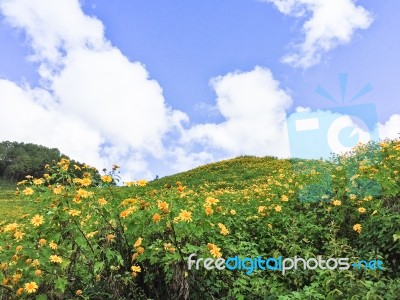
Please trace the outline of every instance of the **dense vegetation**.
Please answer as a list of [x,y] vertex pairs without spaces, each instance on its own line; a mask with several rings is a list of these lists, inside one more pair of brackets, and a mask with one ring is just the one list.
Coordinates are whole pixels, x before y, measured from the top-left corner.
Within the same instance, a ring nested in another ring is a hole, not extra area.
[[[36,178],[42,177],[46,173],[45,166],[48,164],[54,163],[58,161],[62,158],[69,158],[65,155],[61,154],[57,148],[50,148],[43,146],[30,143],[22,143],[6,141],[0,142],[0,177],[9,181],[14,181],[23,180],[28,174]],[[100,177],[96,169],[92,168],[90,171],[98,182]],[[77,167],[74,171],[76,176],[82,176],[82,174]],[[72,163],[82,168],[84,164],[72,160]]]
[[[18,185],[19,200],[34,204],[22,215],[18,214],[0,224],[0,279],[2,283],[0,290],[4,298],[65,299],[339,299],[397,299],[400,294],[400,141],[386,141],[379,144],[360,145],[346,155],[333,157],[331,161],[281,160],[271,157],[241,157],[204,166],[191,171],[147,183],[143,181],[125,183],[126,187],[117,187],[110,184],[119,166],[114,166],[109,175],[103,175],[100,188],[92,179],[88,166],[80,167],[82,176],[73,173],[76,168],[67,158],[48,167],[42,178],[28,177]],[[324,269],[291,271],[287,272],[256,270],[248,276],[244,270],[224,270],[188,269],[187,257],[196,252],[198,257],[272,257],[346,257],[352,261],[378,259],[384,262],[384,270],[334,270]]]

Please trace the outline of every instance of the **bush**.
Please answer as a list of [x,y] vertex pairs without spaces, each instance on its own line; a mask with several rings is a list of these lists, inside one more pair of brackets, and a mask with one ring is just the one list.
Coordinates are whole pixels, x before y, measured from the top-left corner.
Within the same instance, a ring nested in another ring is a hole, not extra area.
[[[194,173],[180,174],[181,181],[171,182],[172,178],[159,180],[149,183],[142,181],[128,183],[129,187],[114,187],[118,167],[101,177],[101,183],[97,185],[86,165],[81,168],[81,176],[76,176],[74,168],[69,160],[65,159],[47,168],[43,178],[29,177],[19,184],[20,196],[36,203],[35,210],[11,223],[1,224],[0,277],[3,294],[13,298],[20,297],[46,299],[248,299],[397,299],[400,281],[398,275],[400,218],[393,208],[393,199],[398,199],[400,141],[384,142],[379,148],[374,145],[360,146],[351,153],[328,162],[316,161],[293,161],[247,157],[212,165],[212,175],[212,189],[205,177],[196,183]],[[382,259],[386,270],[305,270],[291,271],[284,275],[278,271],[254,270],[249,276],[242,270],[224,270],[188,269],[187,257],[194,252],[198,258],[246,256],[279,257],[348,257],[350,261]],[[298,198],[306,186],[313,186],[319,194],[310,203]],[[373,180],[381,188],[379,193],[371,194],[375,188],[365,190],[365,179]],[[380,159],[365,158],[370,150],[379,151]],[[257,164],[257,170],[242,171],[251,163]],[[192,185],[184,185],[185,178],[190,178]],[[218,175],[219,170],[230,177]],[[252,174],[247,181],[241,179]],[[210,169],[203,166],[200,171]]]

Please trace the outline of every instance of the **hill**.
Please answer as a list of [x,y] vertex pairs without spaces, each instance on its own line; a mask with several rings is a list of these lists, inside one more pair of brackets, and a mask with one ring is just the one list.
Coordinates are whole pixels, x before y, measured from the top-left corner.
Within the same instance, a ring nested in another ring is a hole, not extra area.
[[[207,165],[182,173],[149,182],[139,181],[131,187],[119,187],[111,185],[116,169],[101,178],[100,188],[90,176],[76,176],[69,160],[65,159],[50,167],[48,177],[27,179],[19,185],[20,193],[16,198],[32,205],[26,215],[14,214],[14,220],[3,222],[0,232],[2,243],[0,259],[4,273],[0,274],[4,293],[9,296],[46,297],[51,294],[54,299],[81,297],[92,299],[344,299],[396,299],[400,293],[400,204],[400,141],[386,141],[379,144],[360,145],[347,155],[332,157],[331,161],[282,160],[271,157],[258,158],[246,156]],[[217,259],[230,259],[231,264],[220,270],[215,268]],[[298,260],[298,270],[289,270],[288,266]],[[212,270],[203,265],[206,261],[214,266]]]

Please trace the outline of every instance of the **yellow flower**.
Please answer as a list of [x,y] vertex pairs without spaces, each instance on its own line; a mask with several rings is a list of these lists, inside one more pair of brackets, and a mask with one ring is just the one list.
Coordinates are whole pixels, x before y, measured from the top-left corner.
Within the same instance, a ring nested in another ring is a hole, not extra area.
[[274,209],[276,210],[274,211],[280,212],[282,209],[283,208],[279,205],[277,205]]
[[138,186],[146,186],[147,185],[147,181],[145,180],[138,180],[137,183]]
[[26,233],[24,233],[20,231],[16,231],[14,234],[15,239],[18,241],[22,239],[25,234]]
[[38,241],[39,246],[43,246],[47,243],[46,239],[42,238]]
[[268,228],[271,229],[272,229],[273,225],[272,227],[272,224],[268,223],[270,224],[267,224]]
[[167,202],[163,201],[164,202],[159,202],[158,204],[158,208],[164,213],[166,213],[164,214],[168,213],[168,209],[169,205]]
[[94,232],[90,232],[86,235],[87,237],[88,238],[92,238],[99,232],[97,231],[92,231]]
[[282,195],[281,198],[282,201],[286,202],[290,199],[285,195]]
[[141,271],[141,267],[139,266],[132,266],[131,269],[133,272],[140,273]]
[[125,182],[124,185],[128,187],[131,187],[137,184],[136,183],[135,181],[128,181],[130,182]]
[[62,185],[56,185],[58,186],[53,189],[53,193],[57,195],[61,194],[64,188]]
[[352,194],[349,195],[349,196],[351,200],[355,200],[357,198],[356,195]]
[[77,196],[78,195],[83,198],[87,198],[91,196],[93,193],[94,192],[89,192],[83,189],[79,189],[77,192]]
[[41,216],[37,214],[31,219],[30,223],[36,227],[37,227],[44,223],[44,219],[43,216]]
[[40,179],[37,179],[33,180],[33,183],[36,185],[40,185],[44,183],[44,181],[41,177]]
[[236,215],[236,210],[232,209],[233,210],[230,210],[231,215]]
[[77,184],[82,184],[82,179],[78,178],[76,178],[72,181]]
[[26,283],[24,288],[27,293],[30,294],[35,293],[37,291],[38,287],[38,286],[36,282],[28,282],[30,283]]
[[76,290],[75,295],[78,296],[82,295],[82,290]]
[[207,215],[209,215],[213,213],[213,209],[209,206],[208,205],[205,209],[206,216]]
[[211,254],[212,255],[216,258],[218,258],[222,257],[222,255],[220,251],[221,249],[214,244],[210,243],[208,243],[207,246]]
[[90,185],[92,182],[93,181],[89,178],[83,178],[81,182],[82,185],[86,187],[89,186],[90,186]]
[[342,204],[340,200],[335,200],[331,203],[335,206],[340,206]]
[[50,261],[54,263],[62,263],[62,258],[60,256],[54,255],[50,255]]
[[42,275],[42,271],[40,269],[36,269],[38,270],[35,270],[35,275],[39,277],[43,276]]
[[31,188],[25,188],[23,191],[24,194],[27,195],[33,195],[34,194],[34,190]]
[[181,211],[178,216],[178,218],[182,221],[186,221],[188,222],[192,221],[192,213],[186,210],[182,210],[181,208]]
[[104,175],[100,177],[102,178],[101,179],[103,182],[110,183],[113,181],[112,177],[108,175]]
[[24,288],[20,287],[22,288],[20,288],[16,291],[16,295],[19,296],[21,296],[23,294],[24,290]]
[[366,211],[367,210],[363,207],[359,207],[358,210],[360,213],[365,213]]
[[144,238],[139,237],[134,244],[134,247],[137,248],[137,247],[141,246],[143,239]]
[[219,200],[215,198],[211,197],[207,197],[206,200],[206,205],[210,206],[215,205],[219,202]]
[[125,210],[120,213],[120,217],[124,219],[128,216],[134,211],[130,209],[126,209],[128,210]]
[[223,235],[228,235],[230,232],[229,231],[224,224],[220,223],[218,223],[218,225],[220,229],[220,233]]
[[107,241],[109,242],[113,242],[115,238],[115,235],[111,234],[108,234],[106,237]]
[[34,259],[32,263],[31,264],[32,267],[38,267],[40,265],[40,261],[38,259]]
[[158,223],[161,219],[161,218],[160,214],[156,213],[155,213],[152,218],[152,219],[154,223]]
[[72,216],[79,216],[81,213],[81,211],[73,209],[69,211],[68,214]]
[[49,245],[52,250],[56,250],[57,248],[57,244],[52,241],[49,243]]
[[15,273],[17,274],[13,274],[12,278],[12,282],[16,284],[17,283],[18,283],[22,276],[22,274],[20,273]]
[[98,203],[102,206],[106,205],[108,203],[104,198],[100,198],[99,200],[98,198]]
[[5,226],[4,231],[6,232],[11,231],[15,231],[19,225],[18,224],[14,222],[15,223],[11,223]]
[[136,250],[138,254],[142,254],[143,253],[145,249],[142,247],[138,247]]
[[259,206],[258,208],[258,212],[261,213],[263,213],[265,211],[266,207],[264,206]]
[[359,233],[361,232],[362,228],[361,224],[356,224],[353,226],[353,230]]

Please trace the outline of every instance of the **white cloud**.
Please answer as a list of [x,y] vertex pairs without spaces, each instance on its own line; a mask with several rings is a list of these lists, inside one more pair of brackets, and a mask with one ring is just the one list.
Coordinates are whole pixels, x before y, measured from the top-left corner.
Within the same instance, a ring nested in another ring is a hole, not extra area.
[[305,38],[302,43],[295,45],[295,51],[283,57],[283,62],[296,67],[308,68],[320,62],[322,54],[332,49],[340,44],[345,44],[351,41],[352,37],[357,29],[366,29],[372,24],[373,20],[371,13],[362,7],[355,4],[355,0],[262,0],[260,1],[273,3],[281,13],[300,18],[307,18],[303,25],[303,31]]
[[59,64],[64,52],[72,49],[86,47],[92,49],[103,49],[110,46],[104,37],[104,26],[98,19],[87,16],[83,13],[78,0],[58,0],[57,2],[50,0],[2,0],[0,3],[0,9],[6,20],[11,26],[21,29],[26,32],[34,52],[33,58],[41,62],[46,61],[55,64]]
[[[64,153],[75,159],[91,164],[101,169],[114,163],[122,165],[124,179],[155,178],[150,169],[157,164],[175,171],[181,171],[216,160],[241,155],[272,155],[282,157],[289,155],[286,121],[286,110],[292,103],[289,93],[281,88],[269,69],[258,67],[248,72],[234,72],[215,78],[210,82],[217,95],[215,106],[205,106],[206,110],[217,111],[225,120],[220,123],[197,124],[185,130],[183,124],[189,121],[187,115],[168,106],[163,96],[162,89],[155,80],[150,79],[145,66],[138,62],[131,62],[104,37],[104,25],[98,20],[83,13],[77,0],[0,0],[0,11],[10,26],[24,32],[33,51],[32,58],[40,64],[38,71],[42,82],[38,87],[20,86],[8,80],[0,80],[0,140],[12,140],[37,143],[50,147],[57,147]],[[298,1],[281,1],[279,9],[286,13],[304,15],[311,4],[294,7]],[[384,125],[384,132],[392,132],[399,121],[398,116]],[[314,43],[317,50],[307,51],[314,57],[319,50],[320,42],[317,38]],[[324,10],[313,6],[314,14],[312,20]]]
[[[99,146],[104,140],[99,132],[91,128],[84,122],[72,116],[67,116],[59,111],[46,109],[34,101],[37,90],[32,90],[28,88],[21,88],[12,82],[5,80],[0,80],[0,97],[2,104],[2,108],[0,111],[0,140],[6,140],[36,143],[56,148],[62,148],[63,152],[69,155],[73,158],[77,158],[87,163],[100,166],[104,163],[103,159],[98,155]],[[40,90],[41,94],[46,93]]]
[[0,139],[36,142],[47,146],[56,147],[72,158],[93,164],[100,169],[112,163],[123,165],[126,176],[141,176],[152,177],[148,170],[148,157],[159,159],[165,155],[166,148],[163,142],[167,133],[183,130],[181,122],[189,120],[185,114],[169,107],[165,102],[161,88],[157,82],[150,79],[145,67],[138,62],[131,62],[104,37],[104,25],[97,19],[84,14],[77,0],[12,0],[0,0],[0,10],[9,26],[24,32],[33,51],[32,58],[40,64],[38,69],[42,85],[33,88],[29,86],[18,86],[6,80],[0,80],[2,108],[0,123]]
[[390,117],[388,121],[387,121],[383,124],[379,124],[379,128],[380,138],[383,139],[393,139],[400,138],[400,114],[395,114]]
[[288,151],[285,122],[286,116],[285,109],[291,105],[291,99],[287,92],[281,89],[269,70],[257,66],[253,71],[232,73],[212,79],[211,83],[217,95],[216,104],[221,115],[225,118],[224,122],[217,124],[213,123],[194,125],[181,140],[185,143],[196,143],[206,148],[222,150],[221,154],[223,158],[233,156],[245,154],[250,155],[265,155],[286,156]]
[[310,107],[306,107],[298,106],[295,108],[295,112],[310,112],[311,110],[311,108]]

